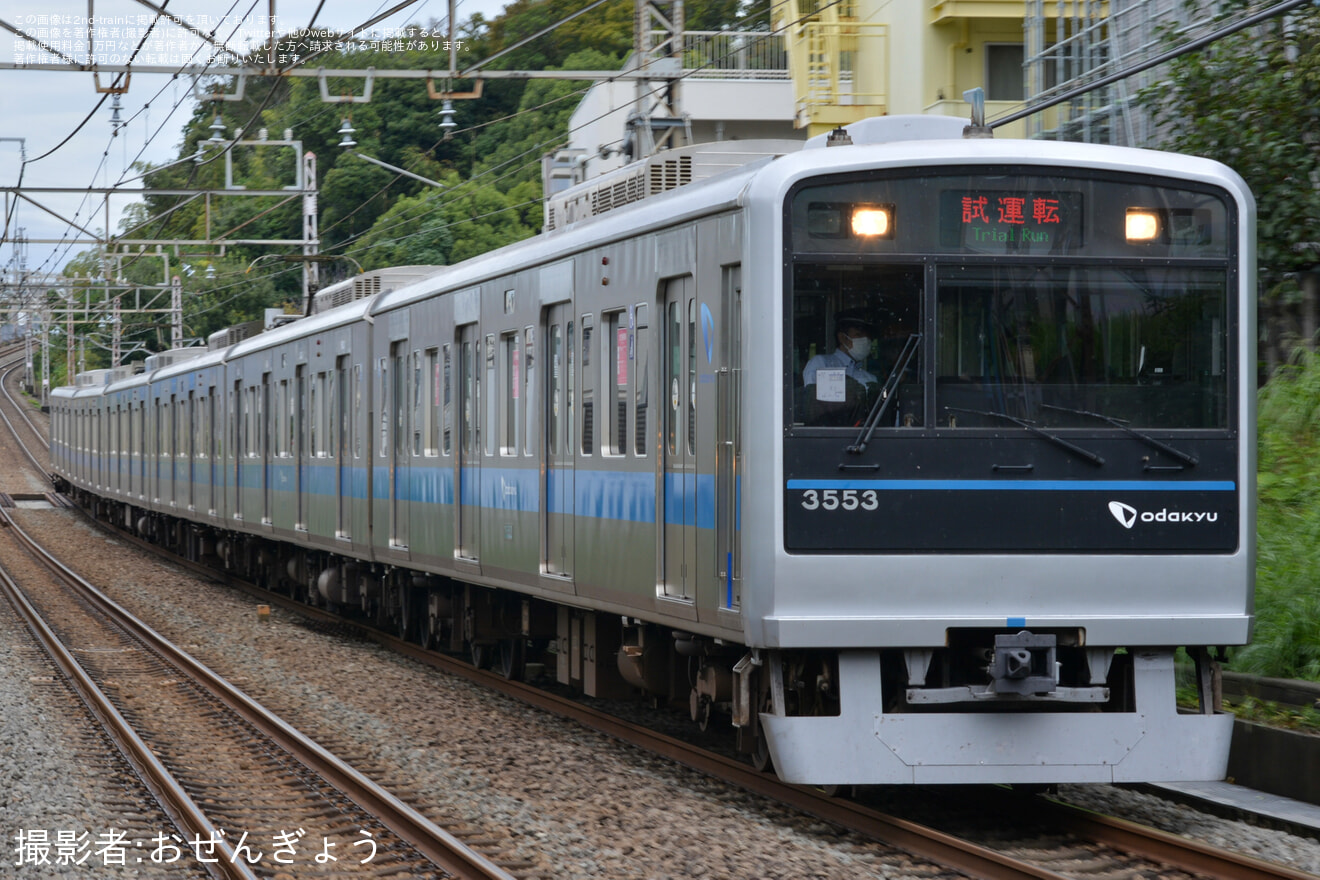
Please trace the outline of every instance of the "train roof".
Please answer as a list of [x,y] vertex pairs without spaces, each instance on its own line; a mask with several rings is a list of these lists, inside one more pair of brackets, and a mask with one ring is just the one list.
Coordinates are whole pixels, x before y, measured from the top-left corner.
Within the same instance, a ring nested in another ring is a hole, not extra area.
[[[963,120],[950,117],[896,116],[863,120],[844,127],[851,144],[832,146],[834,135],[822,135],[803,142],[740,142],[735,150],[725,145],[694,145],[694,157],[703,146],[725,156],[739,156],[744,164],[725,166],[728,170],[633,201],[540,235],[447,267],[400,267],[407,271],[373,294],[360,283],[378,273],[365,273],[326,290],[355,289],[362,297],[255,335],[212,353],[197,352],[200,359],[162,366],[136,377],[99,384],[98,390],[181,374],[399,308],[439,293],[464,290],[515,271],[561,262],[584,250],[763,199],[777,199],[801,178],[848,171],[940,165],[988,165],[1021,164],[1134,172],[1220,185],[1229,188],[1245,207],[1255,203],[1248,187],[1233,170],[1213,160],[1159,151],[1068,142],[962,137]],[[637,172],[632,165],[617,172],[621,179]],[[605,185],[597,180],[570,191]]]
[[279,326],[238,342],[223,352],[225,362],[301,337],[327,331],[362,319],[371,305],[381,294],[375,294],[284,325]]
[[857,144],[841,148],[809,149],[777,160],[757,175],[748,197],[778,195],[801,178],[859,170],[965,165],[1036,165],[1074,170],[1085,169],[1139,173],[1224,186],[1232,191],[1245,205],[1254,204],[1249,189],[1236,172],[1217,161],[1186,155],[1138,148],[1053,141],[981,138],[945,138]]
[[508,275],[510,271],[555,263],[583,250],[739,206],[748,182],[760,169],[775,160],[767,156],[718,176],[632,203],[610,212],[607,225],[601,216],[573,224],[551,235],[540,235],[464,261],[419,282],[383,295],[375,301],[370,313],[377,315],[444,291],[466,289],[496,277]]
[[831,148],[826,135],[811,139],[794,153],[775,152],[784,142],[773,142],[759,152],[749,145],[743,152],[764,157],[719,175],[646,198],[540,236],[471,259],[378,298],[369,311],[373,316],[441,292],[467,289],[511,271],[561,261],[582,250],[745,204],[754,194],[779,196],[798,179],[834,172],[892,167],[1023,164],[1145,173],[1226,186],[1246,205],[1253,203],[1249,189],[1235,172],[1214,160],[1144,149],[1052,141],[963,137],[964,120],[947,117],[913,117],[896,116],[861,121],[845,128],[853,143]]

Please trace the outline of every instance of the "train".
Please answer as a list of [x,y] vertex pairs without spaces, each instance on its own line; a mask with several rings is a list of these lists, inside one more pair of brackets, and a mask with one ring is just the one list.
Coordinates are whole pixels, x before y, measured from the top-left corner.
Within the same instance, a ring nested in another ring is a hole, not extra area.
[[93,515],[190,558],[517,678],[546,678],[602,699],[644,698],[678,708],[704,729],[727,730],[748,761],[789,781],[813,785],[1116,782],[1223,779],[1233,722],[1218,700],[1218,660],[1252,635],[1255,557],[1255,206],[1250,190],[1230,168],[1201,158],[1121,147],[966,136],[962,119],[894,116],[865,120],[805,142],[736,141],[674,148],[548,198],[541,235],[448,267],[399,267],[363,273],[319,292],[307,314],[214,334],[206,346],[158,353],[139,365],[86,372],[52,393],[51,468],[58,485]]

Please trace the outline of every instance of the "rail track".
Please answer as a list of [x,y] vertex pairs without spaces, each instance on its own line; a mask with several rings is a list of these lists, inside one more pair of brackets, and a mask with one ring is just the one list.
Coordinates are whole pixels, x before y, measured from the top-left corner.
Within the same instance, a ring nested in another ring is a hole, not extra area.
[[[862,802],[830,797],[818,791],[783,784],[737,760],[721,756],[570,699],[477,669],[453,658],[379,632],[368,630],[287,598],[242,585],[266,602],[280,605],[335,627],[348,627],[403,654],[545,710],[553,712],[748,791],[754,792],[875,840],[883,841],[944,869],[983,878],[1046,878],[1111,876],[1166,878],[1192,875],[1229,880],[1303,880],[1310,875],[1041,799],[979,788],[968,802],[977,804],[973,810],[949,809],[941,822],[920,823],[883,812]],[[201,569],[210,578],[217,574]]]
[[[289,864],[302,852],[301,872],[334,876],[378,876],[382,870],[414,877],[511,878],[511,874],[469,847],[249,698],[116,604],[32,539],[7,509],[0,509],[0,559],[5,560],[4,595],[172,820],[173,832],[162,831],[151,857],[200,862],[213,878],[256,878],[258,863]],[[6,389],[6,420],[12,431],[14,402]]]
[[[498,672],[478,669],[461,659],[437,652],[249,584],[231,580],[232,585],[329,628],[375,641],[395,652],[582,725],[725,782],[971,877],[997,880],[1078,878],[1117,873],[1131,877],[1171,878],[1179,876],[1244,880],[1314,880],[1313,875],[1051,800],[995,788],[952,791],[935,798],[944,814],[920,823],[871,806],[864,797],[853,801],[811,788],[785,784],[739,760],[658,732],[646,722],[632,721],[579,700],[506,678]],[[208,569],[195,567],[199,574],[216,575]],[[175,564],[192,565],[175,557]]]

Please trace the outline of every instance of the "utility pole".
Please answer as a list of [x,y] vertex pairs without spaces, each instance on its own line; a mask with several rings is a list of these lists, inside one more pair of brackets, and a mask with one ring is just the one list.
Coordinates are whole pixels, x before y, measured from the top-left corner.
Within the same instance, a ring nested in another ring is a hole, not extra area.
[[634,43],[633,61],[637,66],[636,94],[633,111],[626,122],[628,133],[624,149],[632,160],[645,159],[660,150],[672,148],[691,142],[690,125],[680,106],[680,88],[685,20],[684,0],[635,0]]
[[171,349],[182,348],[183,336],[182,299],[182,283],[179,275],[174,275],[171,282]]
[[[303,157],[303,179],[304,183],[303,198],[303,255],[310,257],[319,254],[318,211],[316,184],[316,155],[308,150]],[[303,262],[303,314],[309,314],[312,300],[319,288],[319,269],[317,260],[308,259]]]

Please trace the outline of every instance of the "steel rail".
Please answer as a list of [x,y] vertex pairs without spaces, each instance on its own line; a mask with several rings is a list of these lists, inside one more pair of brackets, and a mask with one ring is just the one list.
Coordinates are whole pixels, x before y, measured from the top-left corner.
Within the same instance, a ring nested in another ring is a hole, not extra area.
[[[7,572],[0,568],[0,585],[4,595],[22,619],[40,646],[74,688],[85,705],[109,736],[186,840],[217,841],[225,857],[214,862],[204,862],[209,874],[219,880],[256,880],[256,875],[239,859],[206,815],[91,678],[42,618]],[[0,507],[0,523],[19,535],[8,512]]]
[[[19,438],[17,429],[6,414],[0,409],[0,418],[14,437],[24,455],[34,467],[37,473],[49,482],[49,475],[47,466],[38,461],[28,445]],[[41,439],[40,432],[27,416],[19,402],[14,399],[5,383],[9,376],[18,365],[0,365],[4,371],[0,376],[0,388],[3,392],[4,397],[23,418],[32,434]]]
[[82,596],[130,634],[195,681],[227,707],[327,781],[440,868],[466,880],[513,880],[512,876],[438,826],[404,802],[269,711],[154,630],[44,550],[4,512],[0,511],[9,530],[41,561]]
[[98,523],[118,536],[190,570],[227,583],[280,608],[344,628],[417,661],[497,691],[532,706],[656,754],[711,777],[793,807],[805,813],[865,835],[919,857],[926,858],[981,880],[1071,880],[1066,876],[913,822],[890,816],[846,800],[830,797],[813,788],[785,783],[742,762],[717,755],[595,709],[496,674],[479,670],[467,663],[256,586],[168,552],[126,532]]
[[[813,816],[956,869],[972,877],[994,880],[1065,880],[1066,876],[924,826],[842,799],[830,797],[815,788],[788,784],[739,761],[716,755],[578,703],[473,667],[468,663],[254,585],[166,551],[130,533],[98,522],[99,527],[192,571],[222,581],[268,603],[320,622],[338,626],[429,666],[476,683],[629,744],[653,752],[702,773],[791,806]],[[1060,802],[1010,792],[1006,795],[1062,831],[1216,880],[1318,880],[1314,875],[1224,850],[1119,819],[1104,816]]]
[[1200,875],[1231,880],[1317,880],[1314,874],[1213,847],[1203,843],[1046,798],[1049,809],[1042,816],[1057,827],[1081,837],[1117,848]]
[[816,788],[786,783],[743,762],[718,755],[587,706],[474,667],[386,634],[368,630],[369,637],[405,654],[501,692],[537,708],[567,718],[616,739],[661,756],[696,771],[898,848],[912,855],[925,858],[982,880],[1069,880],[1064,875],[914,822],[889,815],[843,799],[828,796]]
[[[782,802],[827,821],[889,843],[907,851],[954,867],[972,876],[1002,880],[1027,877],[1059,880],[1063,875],[927,827],[824,794],[813,788],[786,784],[741,762],[701,751],[682,742],[518,682],[514,682],[389,635],[363,627],[367,637],[427,664],[442,668],[556,714],[563,715],[617,739],[653,751],[696,770]],[[1016,792],[1008,795],[1024,804],[1033,804],[1043,820],[1078,837],[1216,880],[1318,880],[1314,875],[1101,814],[1050,799],[1033,798]],[[299,611],[309,607],[290,601]]]

